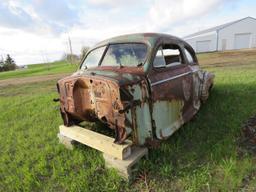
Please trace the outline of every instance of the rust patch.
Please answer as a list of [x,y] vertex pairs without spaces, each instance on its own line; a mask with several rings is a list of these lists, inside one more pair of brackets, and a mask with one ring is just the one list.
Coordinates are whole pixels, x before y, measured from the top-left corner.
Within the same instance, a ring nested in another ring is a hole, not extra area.
[[128,124],[125,125],[125,114],[118,112],[124,109],[124,105],[122,103],[120,99],[119,88],[118,84],[112,81],[108,81],[90,77],[74,77],[61,80],[58,83],[59,91],[61,96],[60,100],[61,106],[61,111],[64,121],[65,125],[69,125],[76,124],[78,120],[91,121],[95,121],[96,118],[107,124],[112,129],[116,130],[116,142],[120,143],[124,141],[126,138],[125,126]]
[[213,85],[214,75],[214,74],[207,72],[206,73],[205,71],[204,76],[202,87],[201,100],[204,102],[208,99],[209,95],[209,93]]
[[108,70],[113,71],[119,73],[130,73],[140,75],[144,75],[144,72],[142,67],[120,67],[104,66],[100,66],[96,68],[98,69],[96,70]]
[[190,98],[192,93],[191,88],[193,87],[191,87],[192,85],[191,80],[187,78],[184,78],[182,81],[182,86],[185,100],[188,101]]

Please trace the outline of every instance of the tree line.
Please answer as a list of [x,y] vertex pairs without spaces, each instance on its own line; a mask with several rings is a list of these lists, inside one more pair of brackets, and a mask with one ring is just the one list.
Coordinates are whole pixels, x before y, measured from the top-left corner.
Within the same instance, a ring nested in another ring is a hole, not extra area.
[[5,71],[15,70],[17,67],[16,63],[15,62],[8,53],[5,60],[3,59],[4,58],[0,59],[0,72]]
[[[15,62],[13,58],[8,54],[4,60],[2,56],[2,60],[0,57],[0,72],[14,70],[18,68],[18,67]],[[79,55],[71,54],[65,54],[62,58],[63,60],[67,60],[68,62],[72,64],[76,64],[80,63],[80,62],[85,56],[89,49],[89,47],[85,46],[83,48],[82,46],[80,57]]]

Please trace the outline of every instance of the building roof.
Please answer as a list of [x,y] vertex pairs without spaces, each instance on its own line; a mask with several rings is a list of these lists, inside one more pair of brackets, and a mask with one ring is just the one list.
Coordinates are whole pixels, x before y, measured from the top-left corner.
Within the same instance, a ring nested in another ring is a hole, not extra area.
[[235,21],[229,22],[228,23],[217,26],[207,29],[191,34],[184,37],[182,38],[187,38],[199,35],[206,33],[207,33],[220,30],[235,23],[236,23],[249,18],[256,20],[255,18],[251,17],[248,16],[248,17],[243,18]]

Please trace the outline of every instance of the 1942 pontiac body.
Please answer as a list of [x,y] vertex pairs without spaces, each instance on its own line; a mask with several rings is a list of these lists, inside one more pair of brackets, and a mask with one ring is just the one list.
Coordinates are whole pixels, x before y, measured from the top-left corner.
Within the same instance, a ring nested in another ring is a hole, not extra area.
[[176,37],[164,34],[150,33],[140,33],[121,36],[109,39],[99,43],[89,50],[82,62],[79,70],[72,75],[58,81],[57,88],[60,95],[60,110],[65,125],[69,126],[80,123],[82,121],[99,121],[103,122],[115,131],[115,142],[119,144],[123,143],[129,136],[135,145],[143,145],[155,139],[165,139],[171,135],[186,122],[187,122],[196,114],[200,107],[201,103],[207,100],[211,88],[213,84],[214,74],[201,70],[194,51],[189,44]]

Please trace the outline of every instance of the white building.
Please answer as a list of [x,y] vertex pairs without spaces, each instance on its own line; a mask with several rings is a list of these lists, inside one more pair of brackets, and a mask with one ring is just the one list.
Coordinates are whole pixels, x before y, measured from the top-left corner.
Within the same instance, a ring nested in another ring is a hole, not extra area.
[[219,26],[204,30],[187,36],[183,38],[186,41],[193,47],[196,52],[206,52],[217,51],[232,50],[237,49],[252,48],[256,47],[256,19],[251,17],[247,17],[242,19],[224,24]]

